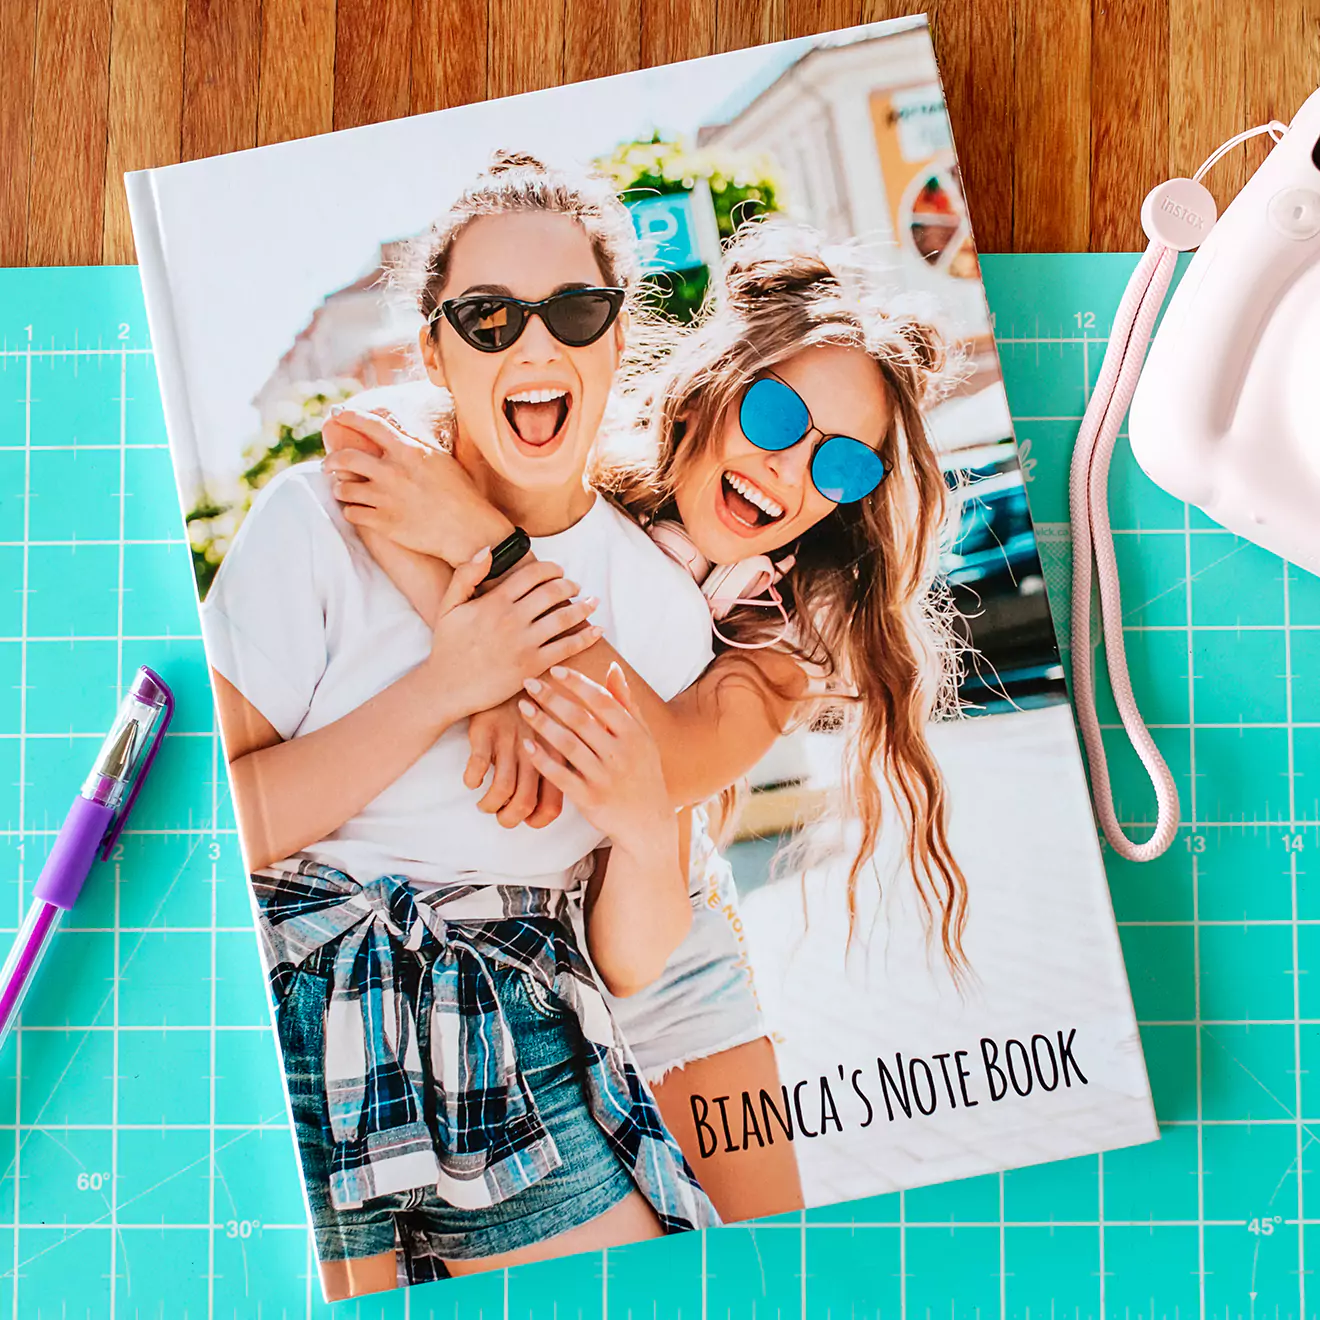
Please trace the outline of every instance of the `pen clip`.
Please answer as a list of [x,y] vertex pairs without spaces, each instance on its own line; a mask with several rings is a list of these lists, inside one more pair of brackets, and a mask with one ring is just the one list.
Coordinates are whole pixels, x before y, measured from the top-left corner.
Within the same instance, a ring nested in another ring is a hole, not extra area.
[[150,744],[140,765],[134,768],[133,781],[127,796],[116,812],[107,831],[100,849],[100,858],[107,861],[120,835],[161,744],[174,711],[175,702],[171,690],[150,667],[142,666],[134,679],[133,690],[143,685],[161,698],[160,713],[150,732]]

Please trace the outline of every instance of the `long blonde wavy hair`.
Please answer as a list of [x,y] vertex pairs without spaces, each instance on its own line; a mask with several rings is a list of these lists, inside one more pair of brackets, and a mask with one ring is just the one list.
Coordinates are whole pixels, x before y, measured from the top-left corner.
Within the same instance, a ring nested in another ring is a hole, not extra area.
[[[967,912],[966,879],[948,844],[946,784],[926,738],[931,719],[956,711],[957,644],[950,620],[952,607],[938,572],[939,551],[954,505],[922,413],[947,380],[945,352],[936,334],[918,319],[885,308],[877,280],[860,249],[826,249],[815,231],[773,220],[745,224],[726,249],[723,273],[694,327],[668,355],[632,373],[633,408],[651,452],[635,465],[602,462],[593,479],[643,523],[677,515],[673,496],[702,454],[718,441],[722,420],[750,381],[806,348],[831,344],[864,351],[877,364],[892,404],[892,420],[879,450],[890,472],[871,497],[838,507],[795,544],[796,562],[780,586],[792,624],[790,652],[838,691],[848,737],[843,792],[860,817],[862,835],[847,878],[849,931],[855,930],[860,875],[875,852],[885,818],[885,785],[905,831],[906,857],[927,919],[955,976],[967,970],[962,944]],[[720,625],[736,641],[764,636],[766,611],[742,607]]]

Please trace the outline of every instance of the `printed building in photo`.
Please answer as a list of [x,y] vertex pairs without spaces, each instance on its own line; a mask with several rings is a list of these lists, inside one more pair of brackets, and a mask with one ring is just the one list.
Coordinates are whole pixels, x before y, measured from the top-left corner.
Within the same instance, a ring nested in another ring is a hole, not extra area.
[[372,268],[353,283],[328,295],[290,346],[253,400],[264,429],[277,419],[284,404],[308,381],[353,379],[366,388],[390,384],[414,375],[417,364],[416,341],[422,318],[406,297],[391,295],[385,286],[386,275],[407,245],[404,240],[383,244]]
[[[922,26],[860,40],[827,39],[800,54],[796,44],[757,81],[734,88],[712,121],[697,132],[697,146],[717,149],[724,157],[771,158],[784,182],[787,212],[836,240],[858,237],[893,256],[895,281],[912,292],[930,294],[941,313],[937,318],[963,346],[968,366],[957,393],[971,396],[998,382],[992,337],[948,120],[926,28]],[[403,240],[384,244],[372,268],[352,284],[328,295],[253,401],[265,423],[305,380],[348,377],[368,388],[406,377],[415,367],[414,347],[419,320],[410,306],[384,295],[384,275],[403,246]],[[968,410],[953,428],[931,419],[943,448],[957,449],[1009,439],[1005,407]],[[995,417],[995,426],[967,433],[966,416]],[[708,197],[692,211],[700,218],[710,209]],[[702,254],[715,244],[699,244]]]
[[[786,65],[769,82],[737,91],[725,104],[722,120],[700,130],[700,145],[732,151],[760,152],[774,159],[785,179],[788,211],[838,242],[856,237],[880,247],[893,245],[896,279],[913,292],[930,293],[965,349],[967,371],[958,393],[971,396],[1000,383],[992,332],[936,64],[924,28],[857,41],[826,41]],[[938,417],[931,419],[943,448],[952,449],[1007,440],[1010,430],[942,428]],[[1007,420],[1007,408],[971,409],[969,415]]]
[[723,119],[700,130],[699,145],[767,153],[777,162],[787,182],[790,211],[837,241],[853,237],[895,244],[910,287],[936,290],[958,320],[966,320],[978,312],[977,265],[935,61],[924,28],[909,32],[816,46],[784,68],[766,85],[742,89],[725,103]]

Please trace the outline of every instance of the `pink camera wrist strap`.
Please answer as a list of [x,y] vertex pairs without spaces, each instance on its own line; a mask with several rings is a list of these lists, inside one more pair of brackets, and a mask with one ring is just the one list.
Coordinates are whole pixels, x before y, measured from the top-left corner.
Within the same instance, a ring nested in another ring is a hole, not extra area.
[[[1108,478],[1115,442],[1135,391],[1157,317],[1166,299],[1179,252],[1154,239],[1135,269],[1115,317],[1101,371],[1083,418],[1071,463],[1069,493],[1072,530],[1072,692],[1090,772],[1094,809],[1106,839],[1119,855],[1135,863],[1152,860],[1166,851],[1176,834],[1180,811],[1176,784],[1141,715],[1132,690],[1124,646],[1119,578],[1108,511]],[[1102,735],[1095,706],[1094,658],[1090,641],[1093,573],[1098,582],[1104,644],[1112,692],[1125,731],[1154,788],[1157,810],[1154,832],[1143,842],[1134,842],[1124,831],[1115,812]],[[1225,152],[1248,137],[1267,132],[1278,138],[1285,126],[1274,122],[1240,133],[1212,154],[1193,177],[1196,183]]]
[[[1120,855],[1132,861],[1149,861],[1165,851],[1173,839],[1180,819],[1177,785],[1142,718],[1133,693],[1124,648],[1119,580],[1107,503],[1109,469],[1118,432],[1133,395],[1155,321],[1167,294],[1178,255],[1174,250],[1152,242],[1133,274],[1114,321],[1100,375],[1086,410],[1072,458],[1069,492],[1072,529],[1072,693],[1091,775],[1094,808],[1106,839]],[[1112,691],[1125,730],[1155,789],[1157,824],[1149,840],[1137,844],[1124,833],[1114,809],[1105,750],[1095,705],[1094,658],[1090,641],[1093,569],[1098,582],[1105,650]]]

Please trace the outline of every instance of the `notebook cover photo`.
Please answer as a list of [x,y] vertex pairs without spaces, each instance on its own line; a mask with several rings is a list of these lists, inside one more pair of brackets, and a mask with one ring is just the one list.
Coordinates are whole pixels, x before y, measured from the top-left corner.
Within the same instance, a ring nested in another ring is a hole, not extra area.
[[1029,509],[1031,473],[1015,442],[928,25],[920,18],[875,24],[126,176],[134,231],[258,936],[323,1289],[331,1300],[1154,1140],[1157,1129]]

